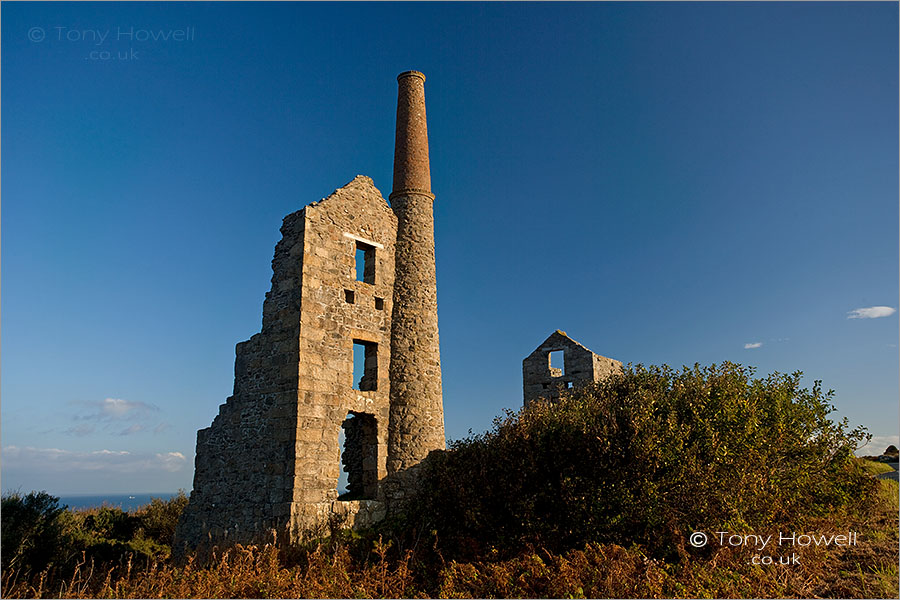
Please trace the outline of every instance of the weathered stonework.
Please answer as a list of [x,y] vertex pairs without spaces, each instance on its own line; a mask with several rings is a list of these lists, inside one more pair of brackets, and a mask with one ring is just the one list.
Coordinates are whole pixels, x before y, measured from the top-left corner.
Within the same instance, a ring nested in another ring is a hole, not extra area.
[[[409,473],[431,450],[444,448],[432,209],[424,105],[424,75],[400,75],[397,131],[398,161],[391,209],[369,177],[359,176],[326,198],[285,217],[272,265],[272,287],[265,297],[261,332],[236,346],[234,393],[221,407],[211,426],[198,432],[193,492],[177,528],[174,552],[246,542],[295,541],[317,534],[336,519],[350,526],[367,526],[384,517],[394,499],[402,500],[414,483]],[[339,499],[337,487],[341,464],[349,474],[348,493]],[[364,356],[365,370],[360,381],[354,381],[354,351]],[[414,183],[417,188],[397,187],[397,181]],[[343,457],[338,437],[343,429],[345,436]],[[357,274],[358,252],[363,257]]]
[[424,75],[411,70],[398,76],[399,86],[393,188],[390,199],[398,218],[395,297],[391,343],[391,417],[392,427],[389,434],[389,473],[395,473],[420,463],[432,449],[445,448],[437,310],[433,208],[434,196],[431,192],[424,91]]
[[[598,355],[570,338],[565,332],[557,330],[527,357],[523,361],[523,380],[524,402],[526,406],[533,401],[542,398],[556,400],[565,392],[603,379],[616,372],[622,372],[622,362]],[[561,353],[562,364],[558,365],[551,365],[551,353]]]

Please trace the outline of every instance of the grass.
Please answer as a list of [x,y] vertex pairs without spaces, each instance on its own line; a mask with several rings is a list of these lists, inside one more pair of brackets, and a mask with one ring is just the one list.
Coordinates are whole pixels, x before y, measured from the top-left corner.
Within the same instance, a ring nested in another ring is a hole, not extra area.
[[864,459],[859,459],[864,469],[873,475],[877,475],[894,471],[894,468],[885,463]]
[[613,544],[593,544],[558,554],[535,548],[524,548],[518,556],[505,560],[492,560],[490,555],[469,563],[443,559],[437,539],[413,551],[399,552],[389,541],[344,536],[286,554],[273,547],[236,547],[218,556],[210,565],[201,567],[193,561],[179,567],[164,559],[129,560],[104,566],[83,560],[72,576],[56,582],[46,573],[26,582],[13,580],[4,572],[2,590],[4,597],[115,598],[235,598],[468,597],[547,597],[570,598],[602,597],[689,598],[716,597],[791,597],[898,598],[898,483],[880,480],[877,494],[869,510],[859,514],[838,513],[812,521],[806,531],[818,533],[857,531],[859,545],[797,548],[798,566],[753,565],[753,548],[681,548],[679,559],[672,561],[650,558],[641,546],[625,547]]

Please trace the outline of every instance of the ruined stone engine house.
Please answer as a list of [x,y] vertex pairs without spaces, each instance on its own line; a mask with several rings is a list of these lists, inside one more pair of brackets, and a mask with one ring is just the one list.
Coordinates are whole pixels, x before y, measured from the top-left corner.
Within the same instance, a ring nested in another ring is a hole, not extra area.
[[622,362],[596,354],[583,345],[569,337],[564,331],[557,330],[523,360],[523,393],[525,406],[539,399],[556,400],[569,391],[603,380],[615,373],[622,373]]
[[[264,541],[295,541],[316,532],[336,514],[348,525],[365,526],[382,518],[394,503],[402,503],[414,481],[415,468],[432,450],[445,448],[437,310],[433,214],[424,95],[424,75],[413,70],[399,75],[393,186],[389,205],[370,178],[360,175],[324,199],[285,217],[274,254],[272,284],[263,304],[262,331],[236,346],[234,390],[209,427],[198,432],[193,492],[177,528],[175,549]],[[348,494],[338,498],[340,432],[346,436],[342,461],[348,476]],[[354,382],[354,361],[365,363],[363,376]]]

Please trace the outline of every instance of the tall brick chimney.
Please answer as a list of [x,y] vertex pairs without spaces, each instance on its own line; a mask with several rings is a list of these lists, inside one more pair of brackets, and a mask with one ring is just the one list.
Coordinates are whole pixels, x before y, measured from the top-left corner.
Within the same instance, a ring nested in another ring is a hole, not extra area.
[[416,71],[407,71],[398,76],[398,99],[393,184],[390,203],[398,219],[391,339],[390,386],[390,417],[388,443],[388,472],[392,473],[411,467],[424,459],[431,450],[445,448],[437,308],[433,210],[434,197],[431,188],[424,92],[425,75]]

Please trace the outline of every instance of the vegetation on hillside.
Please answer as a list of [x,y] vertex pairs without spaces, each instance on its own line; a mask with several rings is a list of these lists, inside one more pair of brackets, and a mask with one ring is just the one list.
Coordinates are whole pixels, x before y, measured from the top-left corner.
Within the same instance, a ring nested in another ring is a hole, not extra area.
[[[539,403],[497,420],[491,431],[453,443],[448,451],[435,453],[423,467],[420,492],[408,511],[370,532],[334,531],[331,537],[296,547],[233,547],[207,563],[171,564],[167,555],[177,517],[187,500],[183,496],[129,513],[107,507],[75,512],[60,508],[56,499],[43,493],[3,497],[3,595],[7,597],[599,597],[898,597],[898,483],[876,480],[852,453],[866,432],[829,419],[831,394],[800,387],[800,374],[753,379],[751,370],[727,364],[675,372],[665,367],[630,367],[621,377],[577,391],[554,405]],[[761,534],[797,531],[820,533],[858,532],[858,546],[799,546],[793,565],[757,564],[758,548],[711,544],[697,549],[688,542],[691,531],[724,531]]]
[[9,581],[27,581],[40,577],[49,582],[72,576],[80,564],[103,565],[117,565],[138,561],[148,562],[168,559],[177,521],[188,500],[183,492],[167,501],[156,498],[138,510],[127,512],[118,507],[102,506],[87,510],[71,511],[59,504],[59,499],[44,492],[32,492],[25,495],[14,493],[4,495],[0,507],[1,526],[0,539],[4,594]]
[[666,367],[629,367],[623,376],[580,390],[556,403],[539,403],[495,421],[492,431],[453,443],[449,452],[439,453],[428,464],[412,521],[420,528],[438,531],[444,545],[473,558],[493,549],[507,555],[526,544],[561,551],[593,542],[642,545],[655,556],[672,557],[683,552],[687,536],[694,531],[758,529],[775,525],[800,525],[806,519],[866,504],[876,485],[851,454],[867,434],[830,419],[832,392],[824,393],[817,381],[810,390],[800,387],[801,373],[753,379],[751,369],[728,363],[676,372]]
[[872,475],[876,475],[893,472],[895,470],[891,466],[883,462],[878,462],[860,458],[862,467],[869,473]]

